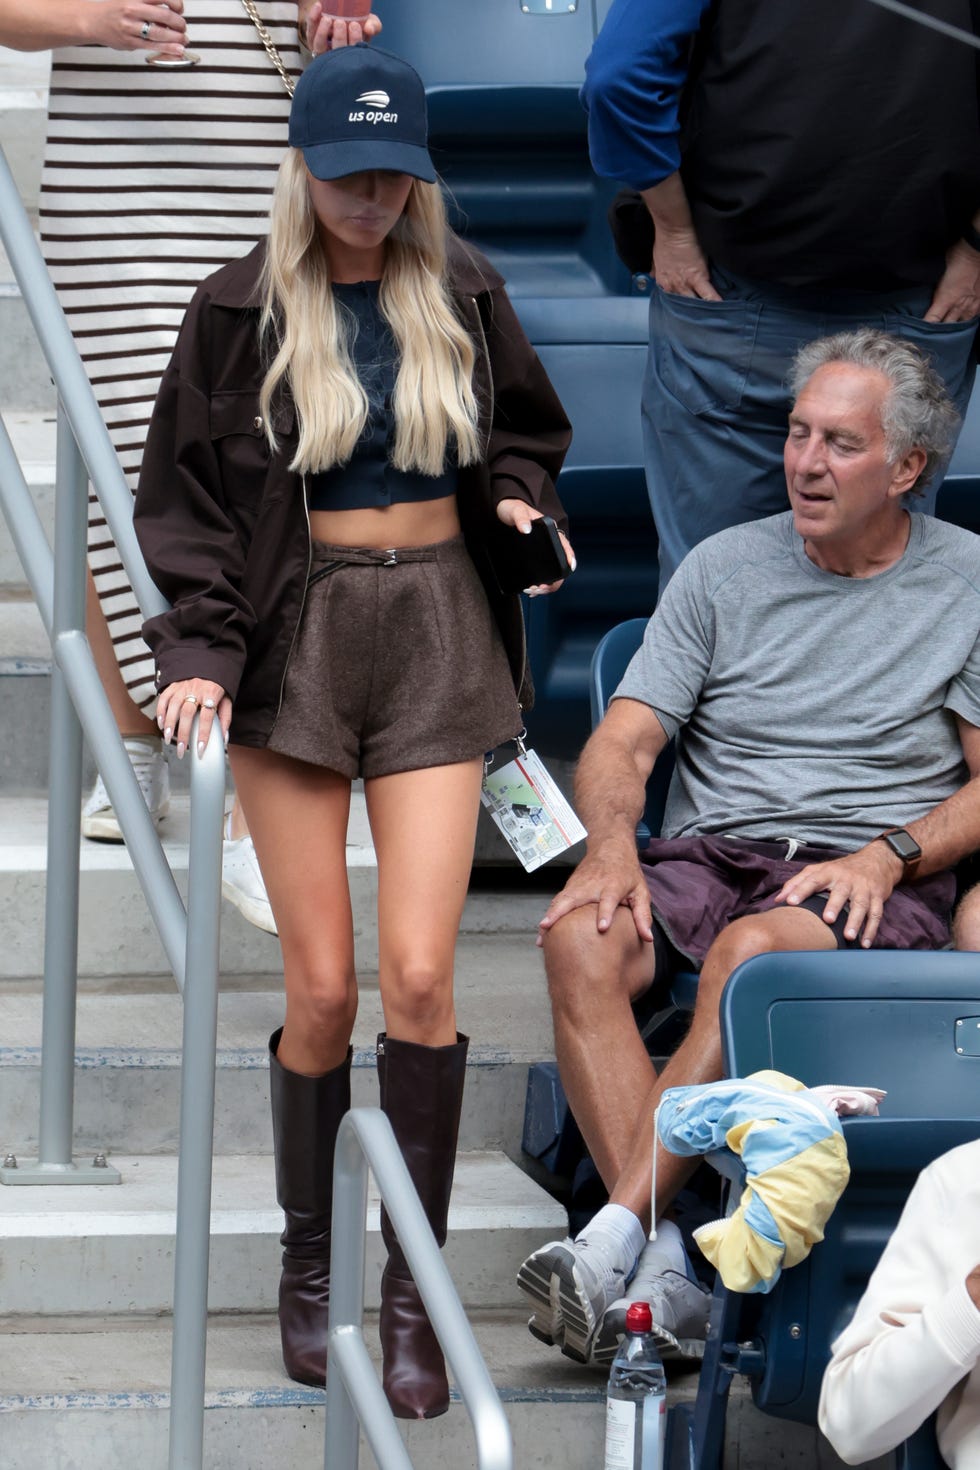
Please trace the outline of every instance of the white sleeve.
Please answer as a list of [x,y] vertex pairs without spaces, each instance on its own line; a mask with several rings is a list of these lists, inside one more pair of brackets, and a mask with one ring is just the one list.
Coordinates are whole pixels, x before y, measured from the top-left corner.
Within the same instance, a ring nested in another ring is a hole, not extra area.
[[980,1352],[980,1315],[965,1287],[966,1272],[952,1272],[948,1259],[950,1224],[964,1208],[944,1187],[942,1159],[923,1171],[848,1327],[837,1339],[823,1382],[818,1417],[819,1426],[844,1461],[856,1465],[885,1454],[914,1432],[976,1363]]

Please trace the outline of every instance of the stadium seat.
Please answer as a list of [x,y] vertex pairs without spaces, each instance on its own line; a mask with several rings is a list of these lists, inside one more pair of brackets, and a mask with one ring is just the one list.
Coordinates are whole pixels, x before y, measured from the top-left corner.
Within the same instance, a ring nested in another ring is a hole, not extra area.
[[[843,1120],[852,1178],[827,1226],[825,1238],[802,1264],[785,1272],[769,1296],[739,1296],[715,1285],[711,1328],[696,1401],[672,1411],[668,1470],[720,1470],[728,1387],[735,1372],[749,1376],[756,1406],[773,1416],[815,1424],[820,1387],[831,1344],[849,1319],[920,1170],[941,1152],[980,1136],[980,962],[974,954],[880,951],[876,952],[769,954],[740,965],[728,982],[721,1005],[725,1075],[740,1076],[772,1067],[811,1085],[832,1082],[879,1086],[888,1091],[880,1117]],[[899,1461],[907,1470],[928,1470],[940,1463],[929,1426],[903,1447]]]
[[588,157],[586,118],[578,99],[585,63],[610,0],[484,0],[467,8],[463,27],[456,0],[376,0],[386,46],[413,62],[426,82],[434,158],[449,190],[453,225],[487,253],[504,275],[519,314],[570,416],[575,436],[559,488],[571,520],[579,567],[559,596],[527,603],[528,647],[538,697],[528,728],[536,747],[549,755],[573,758],[588,735],[587,692],[591,654],[601,635],[625,617],[651,614],[657,595],[657,543],[644,483],[640,434],[640,396],[647,346],[648,280],[632,277],[616,256],[605,216],[617,186],[594,175]]
[[436,165],[448,188],[454,226],[487,250],[506,276],[515,296],[576,298],[630,292],[630,275],[617,261],[605,225],[605,210],[616,187],[596,178],[589,164],[585,116],[577,98],[596,31],[592,4],[522,4],[515,0],[484,0],[467,8],[464,27],[455,0],[420,0],[408,7],[399,0],[377,0],[376,9],[384,24],[384,44],[416,66],[425,80],[429,112],[430,145]]
[[947,474],[938,494],[936,512],[940,518],[976,532],[980,532],[980,392],[975,388],[966,416],[961,434]]

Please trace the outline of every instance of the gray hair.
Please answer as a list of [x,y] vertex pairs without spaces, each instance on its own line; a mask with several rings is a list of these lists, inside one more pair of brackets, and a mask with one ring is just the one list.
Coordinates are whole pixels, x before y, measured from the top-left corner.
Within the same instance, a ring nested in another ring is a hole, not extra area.
[[870,327],[827,336],[804,345],[795,356],[789,381],[794,403],[818,368],[838,362],[878,371],[892,384],[880,416],[890,463],[899,460],[913,448],[920,448],[927,454],[926,463],[913,488],[917,493],[928,483],[952,447],[960,418],[943,381],[923,352],[910,343]]

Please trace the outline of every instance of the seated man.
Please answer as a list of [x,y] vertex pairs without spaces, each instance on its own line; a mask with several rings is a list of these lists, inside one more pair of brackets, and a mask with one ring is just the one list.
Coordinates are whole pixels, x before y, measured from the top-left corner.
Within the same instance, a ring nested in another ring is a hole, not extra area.
[[[862,946],[930,949],[946,945],[955,886],[950,867],[980,843],[980,684],[980,538],[906,508],[908,494],[926,482],[949,441],[957,417],[939,378],[915,348],[869,328],[805,345],[794,362],[794,402],[784,454],[790,511],[710,537],[689,554],[668,587],[609,709],[583,751],[576,782],[578,809],[589,831],[587,854],[541,922],[560,1073],[570,1105],[611,1199],[577,1239],[549,1243],[527,1259],[517,1279],[534,1306],[531,1333],[580,1361],[609,1361],[630,1300],[650,1300],[657,1334],[668,1355],[701,1356],[708,1310],[706,1293],[687,1279],[678,1228],[662,1216],[693,1167],[691,1161],[659,1152],[654,1207],[659,1237],[644,1248],[650,1208],[653,1110],[666,1087],[710,1082],[722,1075],[718,1007],[724,983],[738,963],[763,952]],[[701,971],[697,1005],[685,1040],[657,1077],[635,1026],[630,1003],[692,961]],[[653,762],[675,735],[678,754],[661,837],[637,857],[634,835]]]
[[965,1470],[980,1463],[980,1140],[957,1147],[934,1161],[922,1172],[848,1327],[837,1340],[822,1385],[819,1426],[847,1464],[860,1464],[887,1453],[908,1437],[938,1408],[937,1429],[939,1448],[947,1465]]

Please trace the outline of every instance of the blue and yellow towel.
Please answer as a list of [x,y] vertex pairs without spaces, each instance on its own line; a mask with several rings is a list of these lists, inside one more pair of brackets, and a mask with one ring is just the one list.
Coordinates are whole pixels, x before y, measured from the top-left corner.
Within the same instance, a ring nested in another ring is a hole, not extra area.
[[746,1178],[738,1207],[727,1217],[699,1228],[694,1234],[701,1251],[718,1270],[726,1287],[734,1291],[768,1293],[785,1267],[800,1263],[823,1236],[823,1229],[850,1177],[845,1143],[838,1117],[808,1094],[804,1084],[776,1071],[761,1071],[746,1078],[666,1090],[658,1107],[655,1130],[662,1145],[675,1155],[690,1156],[727,1148],[741,1159]]

